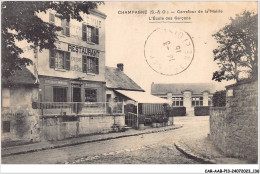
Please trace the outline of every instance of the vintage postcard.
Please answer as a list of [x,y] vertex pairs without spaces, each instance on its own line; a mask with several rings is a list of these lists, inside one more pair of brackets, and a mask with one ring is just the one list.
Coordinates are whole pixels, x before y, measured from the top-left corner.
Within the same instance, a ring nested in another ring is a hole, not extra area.
[[[4,172],[22,172],[5,164],[59,164],[55,171],[50,168],[33,166],[30,171],[61,172],[67,167],[65,172],[135,172],[178,173],[182,172],[223,173],[259,173],[258,161],[258,1],[198,1],[194,2],[174,1],[128,1],[102,1],[2,1],[1,6],[1,58],[1,162]],[[102,164],[129,164],[126,166],[114,167]],[[134,164],[143,164],[140,172]],[[77,169],[73,168],[77,164],[81,164]]]

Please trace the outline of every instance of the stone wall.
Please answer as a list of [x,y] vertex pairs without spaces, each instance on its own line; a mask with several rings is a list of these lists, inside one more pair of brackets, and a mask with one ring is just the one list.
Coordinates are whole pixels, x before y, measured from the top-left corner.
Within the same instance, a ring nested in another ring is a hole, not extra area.
[[257,162],[258,155],[258,86],[257,81],[245,81],[232,85],[226,87],[227,94],[226,101],[226,107],[222,108],[211,108],[210,115],[210,136],[215,145],[225,153],[226,155],[241,158],[247,159],[251,162]]
[[113,130],[112,126],[115,124],[122,126],[126,125],[125,124],[125,116],[126,115],[123,114],[119,115],[83,115],[75,117],[71,116],[67,116],[67,117],[68,118],[64,119],[65,116],[58,116],[54,117],[46,116],[41,118],[42,123],[41,138],[43,140],[60,140],[68,138],[76,137],[84,135],[100,133],[105,133],[109,132]]
[[38,96],[38,87],[20,86],[19,88],[15,87],[2,87],[2,91],[9,94],[5,96],[2,104],[1,121],[1,141],[3,146],[7,146],[23,144],[33,142],[39,142],[39,133],[40,129],[39,118],[38,112],[32,108],[32,102],[36,101]]

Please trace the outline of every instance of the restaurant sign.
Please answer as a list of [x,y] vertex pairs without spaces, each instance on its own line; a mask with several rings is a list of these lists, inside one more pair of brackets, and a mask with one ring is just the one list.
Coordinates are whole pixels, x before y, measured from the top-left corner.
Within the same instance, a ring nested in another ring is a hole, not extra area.
[[81,46],[74,45],[70,44],[68,44],[68,51],[70,52],[74,52],[84,54],[88,56],[99,58],[99,55],[100,51],[98,50],[93,49]]

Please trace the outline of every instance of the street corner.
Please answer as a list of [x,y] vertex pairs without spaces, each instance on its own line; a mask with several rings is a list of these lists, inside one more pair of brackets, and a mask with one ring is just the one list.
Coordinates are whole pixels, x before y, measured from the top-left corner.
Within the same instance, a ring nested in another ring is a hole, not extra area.
[[[182,140],[178,140],[180,141],[174,143],[175,146],[177,150],[178,150],[185,155],[190,158],[202,163],[207,164],[215,164],[217,163],[216,160],[208,158],[207,154],[206,156],[205,153],[205,151],[201,150],[204,148],[197,146],[191,146],[191,142],[185,142],[185,140],[180,139]],[[210,154],[208,155],[211,156]],[[203,147],[205,147],[204,145]]]

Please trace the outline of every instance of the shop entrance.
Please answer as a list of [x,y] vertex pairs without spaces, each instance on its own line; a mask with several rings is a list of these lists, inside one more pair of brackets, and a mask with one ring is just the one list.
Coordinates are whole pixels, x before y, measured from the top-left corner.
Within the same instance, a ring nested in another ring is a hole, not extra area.
[[73,104],[73,112],[77,114],[82,110],[82,106],[80,102],[81,102],[81,88],[77,87],[73,87],[72,90],[72,96],[73,102],[77,102]]
[[81,102],[81,88],[75,87],[73,87],[73,102]]

